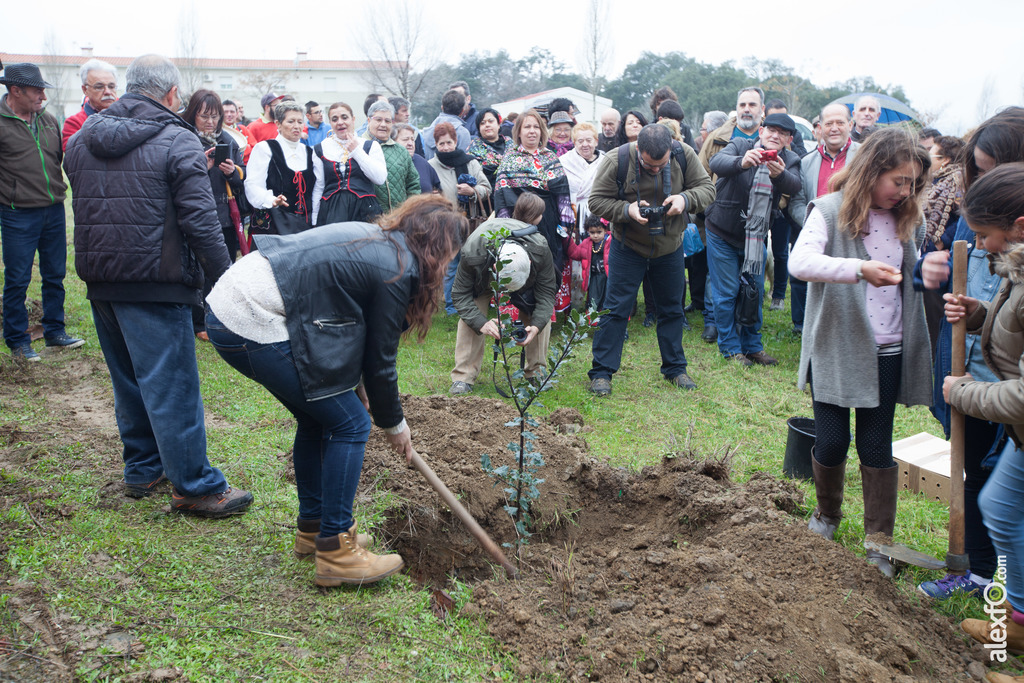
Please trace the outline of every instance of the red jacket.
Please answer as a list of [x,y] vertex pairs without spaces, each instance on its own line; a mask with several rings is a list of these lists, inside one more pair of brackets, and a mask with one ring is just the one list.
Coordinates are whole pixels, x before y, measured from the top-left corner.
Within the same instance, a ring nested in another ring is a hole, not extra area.
[[65,120],[62,131],[62,150],[66,150],[67,143],[70,137],[79,131],[88,116],[97,113],[86,100],[83,104],[83,108],[78,112]]
[[[569,257],[582,262],[582,286],[584,290],[587,290],[589,283],[589,277],[593,252],[592,241],[589,237],[579,244],[574,243],[569,237],[565,237],[565,246]],[[609,256],[611,240],[611,235],[606,233],[603,243],[603,263],[606,276],[608,275],[609,269]]]
[[265,123],[260,118],[247,125],[247,130],[257,142],[274,139],[278,134],[279,131],[275,122]]

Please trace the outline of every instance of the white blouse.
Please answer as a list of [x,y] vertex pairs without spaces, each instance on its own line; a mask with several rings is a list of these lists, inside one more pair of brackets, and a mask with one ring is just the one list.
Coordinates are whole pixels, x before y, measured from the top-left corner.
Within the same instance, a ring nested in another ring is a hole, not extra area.
[[[365,141],[361,140],[355,151],[350,153],[342,147],[333,134],[321,142],[324,157],[333,162],[345,161],[350,157],[357,163],[370,182],[376,185],[384,185],[387,179],[387,167],[383,151],[378,141],[374,140],[368,153],[363,149]],[[321,182],[314,190],[312,200],[317,214],[325,185]],[[314,151],[313,160],[315,168],[319,169],[319,177],[324,178],[323,161]]]
[[[272,155],[269,145],[264,141],[257,144],[252,150],[246,170],[246,177],[244,183],[246,198],[255,209],[271,209],[277,194],[266,187],[267,176]],[[293,143],[279,134],[275,139],[281,146],[288,168],[297,172],[306,171],[306,146],[299,141]],[[315,153],[313,159],[313,168],[315,180],[313,191],[313,206],[312,221],[315,226],[318,209],[318,197],[323,194],[324,177],[322,164],[318,165]]]

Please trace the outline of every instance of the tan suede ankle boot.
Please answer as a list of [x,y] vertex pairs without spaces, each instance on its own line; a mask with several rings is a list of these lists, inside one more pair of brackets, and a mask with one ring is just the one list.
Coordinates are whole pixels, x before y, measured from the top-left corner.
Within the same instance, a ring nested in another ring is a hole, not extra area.
[[367,584],[376,582],[401,570],[405,565],[398,553],[378,556],[359,546],[354,537],[346,532],[333,537],[317,537],[315,542],[316,546],[316,572],[315,581],[318,586],[337,586],[343,584]]
[[[316,550],[315,542],[320,530],[320,520],[300,520],[298,522],[298,528],[294,545],[294,554],[300,560],[312,559]],[[355,535],[357,544],[363,548],[368,548],[373,539],[367,534],[357,532],[357,524],[353,524],[349,531],[349,535]]]

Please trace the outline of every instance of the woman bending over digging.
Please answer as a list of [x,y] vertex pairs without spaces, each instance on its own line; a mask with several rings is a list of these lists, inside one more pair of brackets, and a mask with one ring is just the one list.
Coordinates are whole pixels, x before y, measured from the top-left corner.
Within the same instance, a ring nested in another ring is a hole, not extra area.
[[[795,277],[809,282],[798,385],[811,383],[816,437],[811,459],[818,504],[809,522],[810,530],[832,540],[841,518],[846,456],[850,442],[850,408],[856,409],[856,442],[863,485],[865,534],[893,535],[899,471],[893,460],[891,445],[895,404],[929,405],[931,401],[931,355],[921,293],[912,290],[912,273],[924,234],[924,221],[918,201],[927,187],[929,156],[912,135],[896,127],[873,132],[847,167],[833,178],[833,192],[809,204],[806,223],[790,257],[789,271]],[[895,573],[890,559],[870,550],[867,559],[890,579]]]
[[371,424],[367,409],[386,434],[390,446],[410,460],[413,448],[399,398],[396,354],[403,329],[417,329],[421,340],[427,333],[448,262],[453,258],[468,228],[468,222],[443,196],[415,196],[384,218],[381,226],[358,222],[338,223],[288,236],[260,235],[254,238],[259,249],[242,258],[222,276],[208,298],[207,332],[215,349],[235,369],[266,387],[298,421],[293,452],[299,507],[295,553],[302,558],[315,556],[315,583],[324,586],[372,583],[401,570],[404,563],[398,554],[378,556],[365,549],[367,538],[357,534],[352,508]]

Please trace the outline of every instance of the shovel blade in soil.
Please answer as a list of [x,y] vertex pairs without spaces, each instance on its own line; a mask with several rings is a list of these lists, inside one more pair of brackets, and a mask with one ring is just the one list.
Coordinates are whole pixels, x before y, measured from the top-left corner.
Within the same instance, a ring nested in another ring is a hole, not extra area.
[[932,570],[939,570],[946,567],[945,562],[928,555],[897,544],[885,544],[872,541],[865,541],[864,546],[866,550],[873,550],[899,561],[919,567]]

